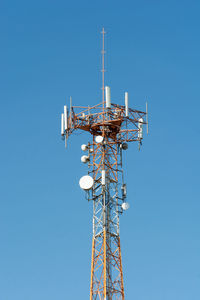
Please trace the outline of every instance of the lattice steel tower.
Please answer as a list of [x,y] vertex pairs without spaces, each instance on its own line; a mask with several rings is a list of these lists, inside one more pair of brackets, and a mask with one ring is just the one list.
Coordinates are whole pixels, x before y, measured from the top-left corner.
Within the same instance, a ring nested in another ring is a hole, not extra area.
[[88,175],[82,177],[79,182],[80,186],[86,193],[88,200],[93,202],[93,231],[92,252],[91,271],[90,300],[114,300],[112,299],[124,300],[124,289],[120,241],[119,226],[119,217],[129,206],[126,200],[126,186],[124,179],[122,165],[122,152],[128,148],[127,142],[137,141],[141,146],[143,138],[143,125],[148,124],[146,103],[146,112],[144,112],[129,108],[128,103],[128,92],[125,93],[125,105],[119,105],[111,102],[110,89],[108,86],[104,86],[104,38],[105,32],[103,28],[102,35],[102,40],[103,44],[102,53],[102,102],[92,107],[76,106],[72,106],[72,102],[70,98],[70,108],[64,107],[64,112],[61,116],[61,133],[66,145],[68,136],[78,129],[89,132],[92,136],[92,141],[87,144],[82,145],[81,149],[87,153],[81,157],[81,161],[88,164]]

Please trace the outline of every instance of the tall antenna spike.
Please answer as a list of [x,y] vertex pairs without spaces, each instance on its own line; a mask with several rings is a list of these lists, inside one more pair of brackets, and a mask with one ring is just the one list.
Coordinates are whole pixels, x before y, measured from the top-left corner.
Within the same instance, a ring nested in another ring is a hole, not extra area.
[[105,35],[106,33],[103,27],[101,34],[102,32],[102,52],[101,50],[102,56],[102,71],[101,69],[102,75],[102,103],[104,109],[104,98],[105,82]]

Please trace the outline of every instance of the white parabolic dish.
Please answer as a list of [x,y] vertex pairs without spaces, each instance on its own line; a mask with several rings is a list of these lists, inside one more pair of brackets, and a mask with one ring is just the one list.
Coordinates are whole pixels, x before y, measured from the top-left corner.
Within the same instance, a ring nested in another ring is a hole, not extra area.
[[99,135],[100,136],[96,136],[95,139],[96,143],[102,143],[103,141],[103,137]]
[[88,150],[87,149],[87,145],[86,144],[82,144],[81,146],[81,150],[84,151]]
[[122,209],[125,210],[129,209],[130,205],[126,202],[125,201],[122,205]]
[[92,188],[94,184],[94,181],[92,177],[88,175],[86,175],[80,178],[82,179],[79,180],[79,184],[81,188],[81,189],[86,190],[88,190]]

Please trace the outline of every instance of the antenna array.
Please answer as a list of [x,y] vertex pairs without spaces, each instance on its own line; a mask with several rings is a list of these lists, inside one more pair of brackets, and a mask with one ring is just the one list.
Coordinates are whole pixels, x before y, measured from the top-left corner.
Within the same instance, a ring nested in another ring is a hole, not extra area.
[[61,134],[67,146],[67,138],[76,130],[82,130],[88,132],[92,135],[92,139],[87,145],[83,144],[81,148],[86,154],[81,157],[81,162],[88,164],[88,174],[82,177],[79,182],[80,186],[86,193],[87,199],[93,203],[93,233],[92,252],[91,273],[90,300],[103,300],[120,299],[124,300],[124,288],[122,267],[119,228],[119,216],[130,207],[126,201],[127,189],[124,180],[122,158],[123,151],[128,149],[128,142],[138,142],[140,148],[143,138],[143,125],[148,124],[147,112],[136,110],[129,107],[128,93],[125,91],[124,105],[115,104],[111,100],[110,86],[104,87],[104,38],[105,32],[103,28],[102,34],[103,38],[102,61],[102,102],[92,107],[80,106],[72,106],[72,101],[70,97],[70,110],[64,105],[64,112],[61,116]]

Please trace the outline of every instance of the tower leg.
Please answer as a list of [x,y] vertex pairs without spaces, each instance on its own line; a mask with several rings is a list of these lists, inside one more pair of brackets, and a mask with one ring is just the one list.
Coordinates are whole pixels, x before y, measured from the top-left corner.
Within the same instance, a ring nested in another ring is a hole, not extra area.
[[[109,233],[106,233],[106,229],[100,236],[93,237],[92,248],[91,276],[90,296],[90,300],[124,300],[124,286],[123,281],[122,262],[121,257],[120,236],[111,236],[112,243],[108,243],[108,237]],[[111,270],[108,270],[108,266],[109,266]]]

